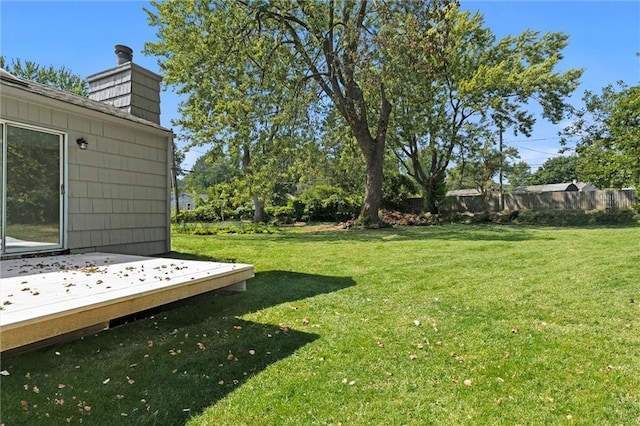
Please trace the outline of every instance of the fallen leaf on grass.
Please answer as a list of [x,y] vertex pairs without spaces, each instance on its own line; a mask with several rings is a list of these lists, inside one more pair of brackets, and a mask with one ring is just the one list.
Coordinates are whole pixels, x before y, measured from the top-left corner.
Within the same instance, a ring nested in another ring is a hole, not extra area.
[[106,385],[107,384],[110,382],[110,378],[108,378],[104,380],[103,381],[102,383]]
[[6,370],[2,370],[1,372],[0,370],[0,375],[4,376],[8,376],[11,374]]
[[34,393],[39,393],[40,391],[38,387],[37,386],[33,386],[32,390],[33,390]]
[[472,385],[472,380],[468,379],[465,379],[463,383],[464,383],[465,386],[467,386],[471,387]]
[[307,318],[303,318],[301,322],[303,326],[305,326],[309,324],[309,320]]
[[416,354],[410,354],[409,357],[410,360],[414,360],[418,358],[418,355]]
[[58,389],[62,389],[66,388],[66,385],[64,384],[58,384]]
[[29,409],[29,403],[27,401],[23,400],[21,402],[22,409],[26,411]]
[[249,354],[251,355],[255,355],[256,351],[255,353],[255,350],[251,349],[250,351],[249,349]]
[[206,346],[200,342],[198,342],[197,345],[198,349],[200,349],[202,351],[206,349]]

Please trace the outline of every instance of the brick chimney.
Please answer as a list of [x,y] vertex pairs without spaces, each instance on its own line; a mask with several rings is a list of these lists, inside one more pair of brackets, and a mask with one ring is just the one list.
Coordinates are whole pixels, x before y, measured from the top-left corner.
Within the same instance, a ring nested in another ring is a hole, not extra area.
[[117,107],[134,115],[160,125],[160,88],[161,76],[133,63],[133,50],[125,45],[115,45],[115,51],[117,58],[117,66],[102,72],[86,77],[89,84],[89,99],[104,102]]

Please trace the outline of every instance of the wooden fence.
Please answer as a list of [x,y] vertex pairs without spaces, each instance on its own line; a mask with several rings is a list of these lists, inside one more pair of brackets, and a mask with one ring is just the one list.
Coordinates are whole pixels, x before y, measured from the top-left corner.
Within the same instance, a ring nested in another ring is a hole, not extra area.
[[[599,191],[577,192],[557,192],[504,194],[504,210],[543,210],[547,209],[570,210],[597,211],[612,209],[629,209],[638,201],[635,190],[603,190]],[[440,209],[444,212],[465,212],[498,211],[500,207],[499,194],[491,193],[487,195],[456,197],[447,197]]]

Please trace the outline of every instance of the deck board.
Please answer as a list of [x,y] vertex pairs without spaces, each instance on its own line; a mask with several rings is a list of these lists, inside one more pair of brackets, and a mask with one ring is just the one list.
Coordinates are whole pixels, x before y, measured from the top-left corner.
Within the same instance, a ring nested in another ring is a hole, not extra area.
[[110,320],[224,287],[236,286],[255,276],[251,265],[147,257],[104,253],[91,253],[37,258],[5,260],[0,262],[0,351],[5,351],[89,327],[107,326]]

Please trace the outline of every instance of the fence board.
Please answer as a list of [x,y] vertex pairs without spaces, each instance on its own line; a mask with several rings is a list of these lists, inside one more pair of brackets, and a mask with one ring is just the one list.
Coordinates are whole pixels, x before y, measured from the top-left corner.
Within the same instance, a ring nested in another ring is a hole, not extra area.
[[[505,210],[538,210],[549,209],[566,210],[601,211],[611,209],[630,209],[637,201],[635,190],[601,190],[599,191],[577,192],[557,192],[535,193],[504,194],[504,200]],[[499,211],[499,194],[489,194],[488,195],[456,197],[447,197],[442,207],[444,212],[464,212]]]

